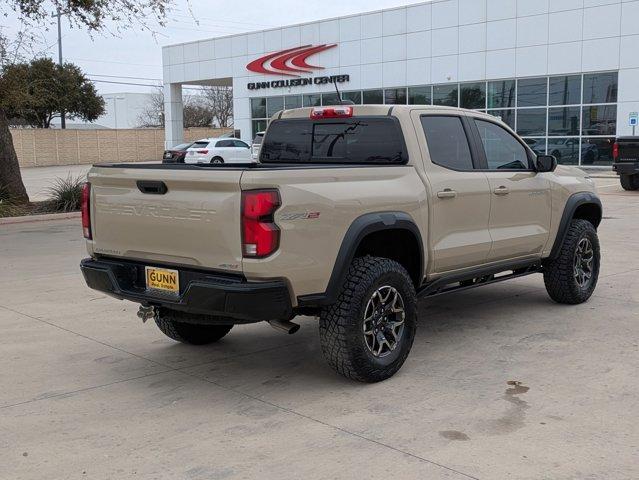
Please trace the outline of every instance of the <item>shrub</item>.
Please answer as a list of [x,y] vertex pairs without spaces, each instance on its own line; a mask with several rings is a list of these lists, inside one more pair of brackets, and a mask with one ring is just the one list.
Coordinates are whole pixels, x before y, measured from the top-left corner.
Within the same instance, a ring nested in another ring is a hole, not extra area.
[[5,186],[0,184],[0,217],[4,217],[17,215],[20,209],[15,203],[12,198],[8,190]]
[[82,187],[86,180],[85,176],[80,176],[76,177],[68,176],[66,179],[60,178],[55,179],[54,184],[45,191],[50,197],[49,204],[51,211],[58,212],[69,212],[81,210],[81,201]]

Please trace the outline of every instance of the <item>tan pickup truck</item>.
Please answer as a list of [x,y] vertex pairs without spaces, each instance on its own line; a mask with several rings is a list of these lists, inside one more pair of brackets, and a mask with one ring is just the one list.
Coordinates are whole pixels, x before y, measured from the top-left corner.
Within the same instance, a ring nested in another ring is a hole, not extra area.
[[262,144],[259,164],[210,165],[112,164],[92,167],[83,197],[83,224],[89,255],[80,265],[89,287],[141,304],[139,316],[153,318],[163,333],[180,342],[206,344],[222,339],[235,324],[266,321],[290,334],[300,327],[290,321],[297,315],[318,316],[322,350],[329,364],[340,373],[355,380],[374,382],[388,378],[400,369],[411,348],[418,322],[417,299],[470,288],[541,272],[549,295],[555,302],[573,304],[587,301],[597,284],[600,253],[597,231],[603,211],[592,180],[579,169],[558,166],[552,156],[536,156],[518,136],[497,118],[473,111],[427,106],[339,106],[285,110],[273,117]]

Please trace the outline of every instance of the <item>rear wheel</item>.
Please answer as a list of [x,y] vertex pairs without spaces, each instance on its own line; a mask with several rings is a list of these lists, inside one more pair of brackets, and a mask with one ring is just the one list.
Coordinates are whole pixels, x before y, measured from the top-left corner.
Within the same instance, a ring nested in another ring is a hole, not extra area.
[[210,163],[215,164],[223,164],[224,162],[224,160],[220,157],[214,157],[211,161]]
[[633,191],[639,189],[639,174],[635,174],[633,175],[621,175],[620,177],[621,185],[623,189],[629,191]]
[[216,342],[225,336],[233,328],[233,324],[210,324],[192,323],[199,321],[207,321],[213,323],[222,322],[225,320],[220,317],[190,314],[161,308],[156,310],[155,318],[155,322],[158,327],[165,335],[174,340],[182,343],[196,345],[203,345]]
[[378,382],[391,377],[401,368],[411,349],[415,334],[417,319],[417,302],[414,286],[406,270],[398,263],[390,259],[368,256],[355,259],[350,267],[346,280],[336,303],[322,311],[320,317],[320,340],[322,351],[329,365],[339,373],[354,380],[365,382]]
[[574,219],[571,223],[558,257],[544,265],[544,283],[549,296],[556,302],[566,304],[577,304],[582,303],[589,299],[597,284],[600,266],[600,248],[597,233],[593,225],[585,219]]

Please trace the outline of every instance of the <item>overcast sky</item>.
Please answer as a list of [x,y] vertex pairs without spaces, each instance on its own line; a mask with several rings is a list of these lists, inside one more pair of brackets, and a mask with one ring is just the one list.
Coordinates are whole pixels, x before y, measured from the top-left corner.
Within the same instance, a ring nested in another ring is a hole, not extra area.
[[[151,25],[157,32],[156,39],[151,33],[132,30],[127,31],[116,37],[105,34],[92,38],[83,31],[69,28],[68,22],[63,19],[62,33],[63,53],[65,59],[78,65],[95,80],[103,80],[95,83],[101,93],[109,93],[153,90],[149,87],[111,83],[105,81],[147,84],[159,84],[162,76],[161,59],[161,46],[177,43],[252,31],[415,3],[418,0],[279,0],[275,1],[253,0],[174,0],[173,12],[169,13],[167,27],[161,28]],[[57,60],[57,28],[52,19],[48,31],[43,31],[44,48],[51,57]],[[16,18],[0,18],[0,27],[10,33],[17,28]]]

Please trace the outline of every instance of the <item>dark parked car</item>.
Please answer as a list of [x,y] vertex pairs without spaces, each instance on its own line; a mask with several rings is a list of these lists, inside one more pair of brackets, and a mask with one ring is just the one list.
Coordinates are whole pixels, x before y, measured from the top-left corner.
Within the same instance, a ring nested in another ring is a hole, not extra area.
[[162,163],[184,163],[185,156],[186,154],[186,150],[192,146],[193,142],[178,145],[170,149],[164,151]]
[[613,147],[613,157],[614,161],[613,166],[614,171],[619,175],[622,187],[626,190],[639,190],[639,137],[627,136],[623,137],[618,137]]

